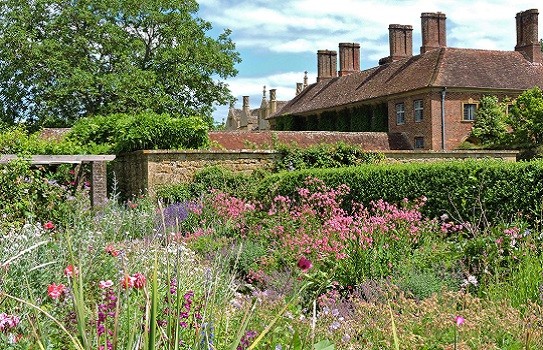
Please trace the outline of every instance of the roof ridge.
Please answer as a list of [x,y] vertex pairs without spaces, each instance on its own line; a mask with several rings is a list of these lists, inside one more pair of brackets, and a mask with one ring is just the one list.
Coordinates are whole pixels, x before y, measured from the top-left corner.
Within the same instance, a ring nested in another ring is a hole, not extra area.
[[434,86],[435,83],[437,79],[437,77],[440,71],[440,67],[444,54],[446,48],[439,48],[440,51],[436,60],[436,63],[431,77],[427,85],[428,86]]

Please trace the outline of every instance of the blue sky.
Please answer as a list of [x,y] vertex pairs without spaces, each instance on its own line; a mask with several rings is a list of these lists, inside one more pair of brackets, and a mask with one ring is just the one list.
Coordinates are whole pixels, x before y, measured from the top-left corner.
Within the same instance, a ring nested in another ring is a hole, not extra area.
[[[238,100],[235,107],[241,108],[242,96],[249,95],[251,108],[260,106],[263,86],[277,89],[278,100],[289,100],[294,97],[296,83],[303,81],[304,71],[308,71],[309,83],[316,82],[316,52],[320,49],[337,50],[339,42],[358,42],[361,46],[361,70],[378,65],[378,60],[389,55],[388,24],[407,24],[413,26],[413,54],[419,54],[421,41],[420,16],[422,12],[444,12],[447,17],[447,45],[452,47],[509,50],[513,50],[516,43],[515,16],[517,12],[538,7],[538,1],[482,1],[378,0],[365,1],[345,0],[326,1],[322,0],[200,0],[199,16],[212,23],[214,28],[210,35],[215,36],[225,28],[232,29],[232,37],[243,61],[237,65],[238,75],[227,80],[233,94]],[[226,118],[228,106],[218,106],[213,118],[219,122]],[[543,25],[543,15],[540,15],[540,29]],[[543,13],[543,5],[539,10]]]

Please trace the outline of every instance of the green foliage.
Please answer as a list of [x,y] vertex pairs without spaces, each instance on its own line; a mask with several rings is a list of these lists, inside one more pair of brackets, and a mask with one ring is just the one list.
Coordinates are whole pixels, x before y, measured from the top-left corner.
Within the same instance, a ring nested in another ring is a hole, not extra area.
[[386,104],[380,104],[380,105],[372,106],[372,108],[371,131],[380,132],[388,132],[388,110]]
[[156,194],[158,198],[168,203],[181,202],[185,200],[196,198],[208,193],[213,189],[232,194],[236,194],[240,197],[245,197],[255,192],[257,187],[262,179],[269,175],[266,171],[255,171],[250,174],[245,174],[229,170],[219,166],[210,166],[196,173],[192,182],[185,184],[179,184],[165,185],[158,188]]
[[373,164],[381,162],[384,158],[383,154],[372,152],[367,152],[358,147],[339,142],[335,144],[323,144],[311,146],[307,148],[302,148],[294,146],[281,145],[277,147],[280,157],[276,160],[275,169],[279,171],[284,170],[297,170],[311,168],[335,168],[365,164]]
[[212,25],[197,16],[198,4],[195,0],[180,2],[169,0],[146,0],[142,2],[127,0],[70,1],[44,0],[30,2],[19,0],[6,0],[1,3],[2,20],[0,27],[0,94],[2,98],[0,120],[10,123],[25,121],[50,126],[69,126],[80,117],[121,113],[138,113],[146,111],[176,115],[204,115],[209,123],[214,103],[226,104],[234,100],[223,79],[237,75],[235,64],[241,60],[230,37],[230,31],[226,30],[216,38],[209,36]]
[[282,115],[284,116],[279,116],[276,120],[276,125],[275,129],[279,131],[288,131],[293,130],[294,126],[294,116],[290,115]]
[[351,123],[350,130],[356,132],[364,132],[371,131],[371,124],[372,114],[371,107],[366,105],[362,105],[364,106],[354,107],[351,112]]
[[197,117],[173,118],[165,114],[158,114],[147,112],[134,115],[128,114],[116,114],[108,116],[102,116],[83,118],[77,121],[67,136],[67,141],[92,148],[102,147],[104,153],[120,153],[146,149],[183,149],[190,148],[194,149],[206,146],[209,142],[207,131],[208,127],[204,121]]
[[483,214],[491,221],[498,217],[508,220],[519,215],[533,222],[538,219],[543,195],[543,162],[539,161],[512,163],[494,160],[474,160],[472,161],[452,161],[433,163],[387,164],[335,169],[311,169],[275,174],[263,179],[255,196],[261,198],[273,197],[278,194],[291,195],[303,184],[307,177],[315,177],[321,179],[329,186],[348,185],[351,189],[350,197],[367,205],[372,200],[382,199],[394,203],[399,203],[404,198],[412,199],[426,196],[429,200],[422,210],[429,216],[438,217],[445,212],[469,221],[478,222]]
[[0,154],[21,154],[25,155],[36,154],[79,154],[92,153],[92,147],[83,146],[62,138],[49,140],[41,138],[39,132],[31,133],[26,130],[22,125],[5,127],[0,133]]
[[471,136],[479,140],[484,146],[489,147],[498,146],[504,141],[508,131],[506,121],[506,109],[507,105],[499,102],[497,96],[483,96],[480,101],[479,108],[477,109],[476,116],[471,132]]
[[335,111],[327,111],[320,114],[318,129],[322,131],[333,131],[337,130],[337,125],[336,127],[338,117],[338,113]]
[[32,222],[39,222],[54,221],[57,225],[68,220],[71,212],[75,209],[75,200],[74,193],[76,183],[71,184],[58,174],[55,179],[55,174],[46,171],[42,168],[32,168],[29,163],[22,160],[17,160],[4,164],[0,164],[0,229],[22,225],[25,221]]
[[531,148],[543,144],[543,93],[540,88],[534,86],[534,88],[527,90],[516,99],[510,111],[510,117],[508,121],[512,128],[514,137],[519,145]]

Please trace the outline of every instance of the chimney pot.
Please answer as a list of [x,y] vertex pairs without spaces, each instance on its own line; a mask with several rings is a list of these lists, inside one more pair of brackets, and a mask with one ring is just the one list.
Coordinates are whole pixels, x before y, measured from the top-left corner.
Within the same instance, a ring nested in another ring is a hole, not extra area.
[[427,13],[421,13],[422,44],[421,49],[420,48],[421,54],[431,50],[440,48],[447,47],[446,40],[446,15],[440,12],[434,13]]

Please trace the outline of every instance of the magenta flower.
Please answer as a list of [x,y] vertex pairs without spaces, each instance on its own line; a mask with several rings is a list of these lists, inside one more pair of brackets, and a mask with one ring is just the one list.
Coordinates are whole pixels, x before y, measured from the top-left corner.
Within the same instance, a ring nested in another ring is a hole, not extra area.
[[465,319],[461,316],[457,316],[456,315],[455,320],[457,326],[461,326],[463,323],[464,325]]
[[297,265],[304,273],[308,271],[308,270],[312,268],[312,262],[308,259],[302,256],[298,261]]
[[52,298],[53,299],[58,299],[66,290],[66,286],[62,284],[55,285],[57,284],[53,283],[52,284],[48,286],[48,296]]
[[46,230],[52,230],[56,227],[55,226],[51,221],[47,221],[47,222],[43,224],[43,228]]
[[78,275],[79,271],[78,271],[77,267],[76,267],[72,265],[68,265],[64,270],[64,272],[65,276],[69,277],[73,277]]
[[138,272],[139,273],[135,273],[132,277],[134,278],[134,288],[138,289],[142,289],[145,285],[146,283],[146,279],[144,275]]

